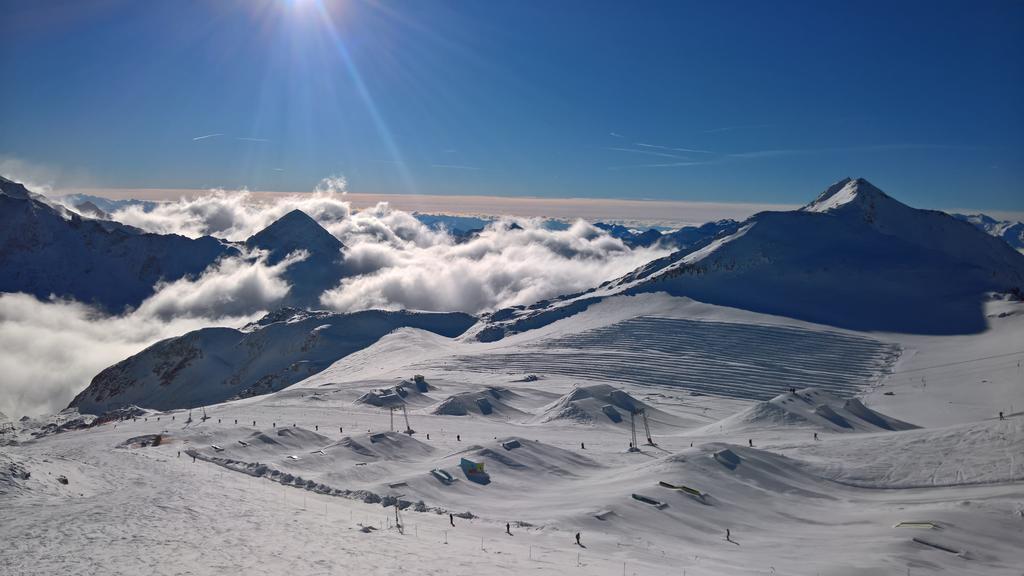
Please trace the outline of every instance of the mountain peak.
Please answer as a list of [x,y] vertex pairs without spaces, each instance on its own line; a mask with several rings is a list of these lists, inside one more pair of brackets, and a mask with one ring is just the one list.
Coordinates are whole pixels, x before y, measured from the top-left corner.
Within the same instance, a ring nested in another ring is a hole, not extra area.
[[0,175],[0,193],[13,198],[23,199],[27,199],[30,197],[30,193],[23,184],[10,180]]
[[878,188],[863,178],[844,178],[831,185],[813,201],[800,210],[807,212],[830,212],[845,206],[873,207],[878,201],[895,201]]
[[344,248],[343,244],[311,217],[300,210],[294,209],[245,241],[247,245],[267,250],[271,253],[271,262],[279,261],[290,253],[299,250],[306,250],[314,254],[322,254],[334,257]]

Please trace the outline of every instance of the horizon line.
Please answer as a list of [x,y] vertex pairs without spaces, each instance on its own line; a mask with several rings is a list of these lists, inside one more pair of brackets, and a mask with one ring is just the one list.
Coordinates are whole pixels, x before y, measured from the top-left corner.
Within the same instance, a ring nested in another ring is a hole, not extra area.
[[[513,196],[486,194],[419,194],[384,192],[344,192],[344,196],[358,209],[368,208],[380,202],[388,202],[398,209],[411,212],[473,216],[508,216],[571,219],[581,218],[590,221],[610,220],[628,222],[647,222],[655,225],[672,224],[692,225],[723,219],[743,220],[759,212],[796,210],[803,204],[732,201],[684,200],[649,198],[555,197],[521,195]],[[116,200],[175,201],[185,197],[190,199],[216,193],[246,193],[261,201],[281,196],[312,194],[316,191],[238,190],[218,188],[131,188],[108,187],[88,188],[70,187],[50,191],[51,195],[87,194]],[[935,208],[951,214],[984,214],[1003,220],[1024,222],[1024,211],[956,207],[952,208]]]

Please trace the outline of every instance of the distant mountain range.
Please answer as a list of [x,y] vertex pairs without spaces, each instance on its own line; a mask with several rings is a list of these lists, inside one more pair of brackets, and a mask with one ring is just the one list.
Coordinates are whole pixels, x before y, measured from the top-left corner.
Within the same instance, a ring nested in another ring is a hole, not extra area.
[[735,232],[704,240],[583,293],[494,312],[471,332],[482,341],[498,340],[508,334],[533,329],[572,315],[609,296],[661,291],[706,302],[858,330],[940,334],[980,332],[987,326],[981,305],[989,292],[1011,292],[1018,296],[1024,285],[1024,256],[1002,240],[943,212],[914,209],[897,201],[863,179],[845,179],[834,184],[808,205],[796,211],[758,213],[742,223]]
[[1000,221],[983,214],[963,215],[965,214],[952,214],[953,217],[970,223],[989,234],[1002,239],[1015,249],[1024,250],[1024,223],[1011,221]]
[[83,217],[73,211],[47,203],[43,197],[30,193],[22,184],[0,177],[0,292],[25,292],[44,299],[53,296],[70,298],[99,306],[109,312],[120,312],[127,306],[135,306],[153,293],[154,285],[161,280],[171,281],[198,274],[220,258],[239,254],[238,250],[227,243],[211,237],[192,239],[176,235],[151,234],[116,222]]

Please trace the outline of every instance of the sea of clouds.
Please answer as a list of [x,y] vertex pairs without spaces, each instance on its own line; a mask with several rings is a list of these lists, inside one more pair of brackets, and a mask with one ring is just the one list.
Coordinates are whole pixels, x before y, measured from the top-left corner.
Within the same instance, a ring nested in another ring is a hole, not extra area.
[[[323,291],[320,307],[344,313],[371,308],[480,312],[537,301],[590,288],[669,252],[658,248],[633,249],[582,219],[556,230],[540,219],[498,218],[473,238],[460,242],[447,231],[426,226],[413,215],[383,203],[357,212],[345,199],[345,179],[336,176],[322,181],[312,193],[289,195],[270,200],[241,191],[221,191],[153,206],[131,205],[114,212],[111,218],[149,232],[196,237],[210,235],[230,241],[243,241],[294,209],[302,210],[343,243],[347,278]],[[0,294],[0,373],[5,374],[0,410],[10,415],[47,413],[61,409],[102,369],[137,352],[156,341],[205,326],[239,326],[278,306],[291,289],[282,274],[307,254],[300,252],[270,266],[259,254],[246,252],[242,257],[225,259],[195,278],[159,284],[154,294],[133,310],[111,316],[74,301],[44,301],[22,294]]]

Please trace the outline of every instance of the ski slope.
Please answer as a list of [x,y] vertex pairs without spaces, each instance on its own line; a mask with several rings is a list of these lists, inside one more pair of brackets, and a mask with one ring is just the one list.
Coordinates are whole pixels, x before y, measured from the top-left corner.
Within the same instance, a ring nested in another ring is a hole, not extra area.
[[[656,294],[609,299],[573,317],[489,344],[404,327],[279,393],[205,406],[206,421],[195,411],[147,412],[125,420],[56,433],[46,422],[21,422],[0,452],[0,504],[4,541],[0,561],[12,574],[179,573],[326,574],[675,574],[883,574],[1018,575],[1024,556],[1019,537],[1024,524],[1024,415],[995,416],[999,407],[1019,401],[1020,387],[1005,358],[976,360],[979,350],[1008,354],[1024,331],[1018,303],[994,300],[986,307],[992,328],[981,335],[940,337],[856,333]],[[949,420],[940,415],[968,376],[988,381],[977,392],[977,418]],[[646,410],[656,446],[647,446],[641,428],[638,452],[629,452],[631,408]],[[856,371],[872,385],[798,386],[793,394],[786,385]],[[630,378],[612,379],[616,368],[598,363],[603,354],[622,354],[637,352]],[[655,380],[660,364],[709,366],[689,372],[690,381]],[[400,395],[415,434],[406,436],[404,416],[365,400]],[[914,371],[938,358],[948,366],[929,372],[927,388],[913,388]],[[727,377],[756,383],[738,394],[721,389],[715,381]],[[776,369],[768,352],[749,359],[750,348],[773,346],[790,371]],[[476,368],[501,356],[535,359],[531,364]],[[485,465],[486,481],[462,471],[462,458]],[[800,364],[793,349],[825,366]],[[608,418],[605,405],[616,405],[622,420]],[[426,376],[423,391],[411,381],[415,374]],[[471,407],[463,412],[448,409],[455,400]],[[482,397],[492,404],[490,413],[477,408]],[[394,527],[396,503],[403,531]],[[660,335],[673,330],[681,342]]]
[[[496,351],[488,354],[458,356],[444,361],[449,369],[483,373],[504,372],[543,373],[588,380],[683,388],[690,391],[726,397],[764,400],[790,388],[813,386],[844,396],[851,396],[881,379],[899,355],[898,346],[862,336],[796,327],[717,322],[653,316],[642,316],[585,332],[540,340],[513,352]],[[423,369],[438,369],[438,364],[426,364]]]

